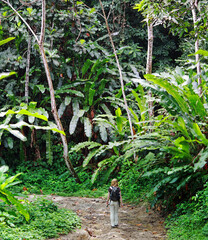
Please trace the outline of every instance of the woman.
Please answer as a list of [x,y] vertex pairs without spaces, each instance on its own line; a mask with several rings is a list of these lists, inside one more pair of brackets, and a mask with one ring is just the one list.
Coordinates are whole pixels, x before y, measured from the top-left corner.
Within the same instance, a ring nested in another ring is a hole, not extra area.
[[113,179],[111,183],[111,185],[108,190],[107,205],[108,207],[109,203],[109,199],[110,201],[110,215],[111,227],[113,228],[118,227],[118,210],[119,206],[123,207],[122,197],[121,195],[121,191],[119,187],[118,188],[118,183],[117,179]]

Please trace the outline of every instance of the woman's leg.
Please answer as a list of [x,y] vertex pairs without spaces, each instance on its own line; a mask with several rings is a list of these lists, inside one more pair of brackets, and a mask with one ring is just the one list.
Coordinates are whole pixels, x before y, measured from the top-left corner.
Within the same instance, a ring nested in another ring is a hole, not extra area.
[[114,203],[116,202],[111,201],[110,204],[110,216],[111,226],[114,227],[115,225],[115,207]]
[[119,202],[113,202],[115,203],[114,210],[114,217],[115,215],[114,221],[115,225],[118,225],[118,212],[119,206]]

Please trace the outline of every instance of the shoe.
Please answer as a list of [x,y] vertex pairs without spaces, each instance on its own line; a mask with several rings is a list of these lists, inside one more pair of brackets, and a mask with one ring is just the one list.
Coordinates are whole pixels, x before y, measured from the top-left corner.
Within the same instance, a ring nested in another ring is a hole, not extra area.
[[111,228],[116,228],[116,226],[111,226]]
[[118,225],[115,225],[115,227],[118,227]]

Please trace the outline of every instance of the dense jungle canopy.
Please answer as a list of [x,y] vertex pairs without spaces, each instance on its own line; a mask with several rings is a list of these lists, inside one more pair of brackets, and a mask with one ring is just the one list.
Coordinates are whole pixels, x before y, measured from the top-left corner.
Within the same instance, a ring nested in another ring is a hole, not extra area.
[[92,184],[105,184],[114,176],[119,178],[123,187],[129,197],[140,185],[149,185],[147,196],[153,205],[158,204],[167,212],[172,211],[180,201],[189,201],[198,191],[205,190],[207,185],[208,131],[207,121],[208,99],[207,44],[208,12],[207,1],[179,0],[175,1],[147,0],[110,0],[88,1],[62,0],[56,1],[0,0],[0,165],[7,165],[14,171],[22,171],[41,167],[50,169],[60,176],[72,177],[80,184],[83,176],[90,178]]

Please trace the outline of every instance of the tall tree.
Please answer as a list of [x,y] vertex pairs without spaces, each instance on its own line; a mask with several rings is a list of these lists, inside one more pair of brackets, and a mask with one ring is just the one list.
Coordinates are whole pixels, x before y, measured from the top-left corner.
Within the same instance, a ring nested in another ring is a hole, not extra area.
[[28,105],[29,99],[29,77],[30,65],[31,49],[31,45],[32,37],[29,31],[28,36],[28,42],[27,57],[26,67],[25,80],[25,100]]
[[[52,113],[59,130],[64,131],[61,121],[58,115],[58,114],[54,92],[53,83],[52,81],[49,67],[45,53],[44,46],[45,27],[46,13],[46,5],[45,0],[42,0],[42,18],[41,29],[40,38],[37,36],[30,26],[26,21],[19,13],[10,3],[9,1],[2,0],[2,2],[3,2],[9,6],[20,18],[25,24],[31,33],[32,33],[36,40],[38,44],[40,52],[43,62],[49,87],[50,92],[51,104]],[[62,140],[63,146],[63,154],[65,162],[67,167],[70,171],[72,175],[76,180],[79,184],[80,183],[80,179],[75,171],[71,162],[68,155],[68,145],[66,136],[62,134],[60,134]]]
[[[147,47],[146,74],[152,74],[153,58],[153,52],[154,32],[154,27],[162,22],[158,20],[158,18],[155,14],[155,9],[159,8],[157,3],[152,3],[151,5],[148,1],[142,0],[141,2],[135,5],[134,9],[138,9],[138,11],[141,11],[143,16],[144,16],[144,21],[146,21],[147,26],[148,40]],[[150,100],[148,104],[149,108],[149,113],[150,119],[153,115],[154,117],[154,110],[153,101]],[[148,94],[150,99],[152,98],[152,92],[149,90]]]
[[[202,94],[201,83],[201,71],[199,54],[197,54],[199,47],[199,41],[203,36],[204,28],[204,23],[207,22],[207,17],[204,13],[207,9],[205,0],[197,1],[199,0],[190,0],[188,1],[182,0],[174,2],[170,0],[161,2],[160,0],[156,1],[150,0],[142,0],[139,4],[135,4],[137,9],[143,11],[143,15],[147,18],[151,15],[152,17],[153,15],[155,20],[165,25],[169,25],[171,31],[179,33],[181,37],[185,33],[190,37],[192,37],[192,32],[194,32],[195,48],[195,56],[198,81],[199,88],[198,89],[198,94],[200,95]],[[192,23],[190,20],[190,16],[192,16]]]
[[103,14],[107,29],[109,37],[116,61],[117,67],[118,67],[120,80],[122,92],[123,97],[126,111],[127,113],[128,120],[129,122],[130,130],[132,138],[133,138],[134,135],[133,130],[131,118],[130,113],[128,106],[128,105],[125,93],[124,86],[123,76],[121,68],[118,57],[114,43],[112,37],[108,22],[106,14],[101,0],[99,0],[100,4]]
[[[200,58],[199,54],[196,53],[199,51],[199,39],[197,27],[197,21],[198,23],[197,14],[196,12],[198,8],[198,0],[190,0],[190,4],[192,13],[192,17],[194,26],[195,38],[195,56],[196,64],[198,79],[198,85],[200,85],[201,85],[202,81],[201,80],[201,73]],[[201,97],[202,91],[202,87],[200,86],[199,88],[199,94]]]

